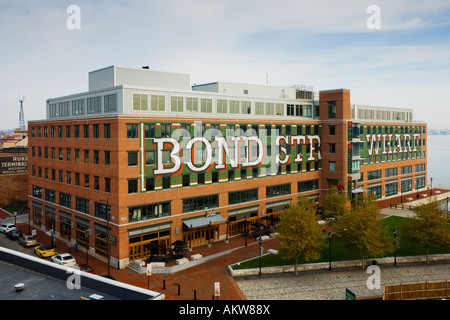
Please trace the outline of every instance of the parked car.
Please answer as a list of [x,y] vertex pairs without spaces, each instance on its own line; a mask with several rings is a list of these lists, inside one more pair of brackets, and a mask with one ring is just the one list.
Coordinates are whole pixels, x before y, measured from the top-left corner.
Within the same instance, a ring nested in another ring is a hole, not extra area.
[[34,250],[36,254],[37,255],[42,258],[49,257],[50,257],[56,254],[55,249],[48,245],[38,245],[40,246],[36,246]]
[[63,253],[61,254],[57,254],[51,257],[51,261],[64,266],[71,267],[76,265],[76,261],[74,257],[68,253]]
[[95,274],[95,271],[94,270],[90,265],[86,264],[80,264],[82,265],[78,265],[79,269],[82,271],[89,272],[87,273]]
[[22,235],[18,240],[19,244],[20,244],[25,247],[35,246],[39,244],[38,243],[35,236],[31,235]]
[[0,227],[0,232],[4,233],[5,235],[6,233],[7,232],[11,230],[16,229],[17,229],[15,225],[16,224],[7,223],[6,224],[2,224]]
[[6,233],[6,237],[7,237],[12,240],[19,240],[17,239],[23,235],[21,231],[17,229],[13,229],[7,232]]

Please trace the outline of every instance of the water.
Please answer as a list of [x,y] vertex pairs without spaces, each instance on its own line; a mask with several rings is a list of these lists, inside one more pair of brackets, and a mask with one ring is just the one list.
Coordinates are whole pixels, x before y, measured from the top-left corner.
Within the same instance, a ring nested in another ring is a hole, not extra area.
[[446,186],[450,187],[450,135],[427,135],[427,142],[427,185],[431,182],[430,178],[433,178],[432,186]]

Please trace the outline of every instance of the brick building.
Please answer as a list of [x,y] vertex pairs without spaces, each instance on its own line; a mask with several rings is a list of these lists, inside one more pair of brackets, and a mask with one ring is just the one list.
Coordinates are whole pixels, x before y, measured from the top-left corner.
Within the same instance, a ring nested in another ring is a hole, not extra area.
[[111,237],[110,256],[112,266],[123,267],[130,261],[146,257],[151,249],[144,245],[155,242],[163,253],[177,240],[183,240],[192,246],[237,235],[247,226],[245,221],[255,222],[270,217],[278,217],[286,206],[303,196],[317,201],[320,207],[324,197],[333,185],[339,186],[350,195],[365,189],[376,193],[379,199],[426,187],[426,124],[413,121],[412,110],[353,105],[350,101],[350,91],[346,89],[330,90],[314,93],[311,87],[302,86],[280,87],[220,82],[191,86],[189,75],[112,66],[89,73],[89,91],[47,100],[47,119],[29,122],[29,203],[33,225],[46,230],[54,230],[56,237],[77,243],[105,261],[108,256],[106,238]]

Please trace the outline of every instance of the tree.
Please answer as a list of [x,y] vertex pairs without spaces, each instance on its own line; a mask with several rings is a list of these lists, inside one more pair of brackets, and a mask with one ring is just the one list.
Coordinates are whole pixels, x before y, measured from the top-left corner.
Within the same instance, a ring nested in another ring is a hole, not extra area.
[[279,225],[277,227],[278,237],[280,244],[280,249],[286,251],[284,258],[289,259],[295,259],[295,274],[298,275],[297,267],[299,257],[303,257],[306,261],[317,260],[320,256],[320,252],[324,244],[324,236],[316,215],[316,207],[314,202],[302,197],[298,203],[285,210],[280,219]]
[[355,201],[355,206],[349,210],[339,219],[335,223],[334,228],[336,237],[341,238],[347,248],[351,250],[356,250],[361,256],[362,268],[364,268],[364,260],[367,255],[375,256],[381,256],[393,250],[393,246],[392,239],[389,238],[387,229],[382,223],[380,214],[380,210],[377,205],[377,199],[373,192],[359,197]]
[[326,215],[333,220],[338,219],[346,214],[350,210],[349,201],[346,192],[339,191],[334,185],[330,192],[326,197],[324,201],[326,211]]
[[429,259],[429,250],[431,245],[442,247],[450,247],[450,232],[447,226],[447,218],[446,211],[438,206],[439,204],[435,198],[430,198],[428,202],[415,208],[415,216],[410,219],[403,225],[401,230],[403,235],[403,238],[415,243],[424,245],[426,250],[426,262],[428,265]]

